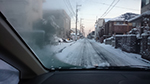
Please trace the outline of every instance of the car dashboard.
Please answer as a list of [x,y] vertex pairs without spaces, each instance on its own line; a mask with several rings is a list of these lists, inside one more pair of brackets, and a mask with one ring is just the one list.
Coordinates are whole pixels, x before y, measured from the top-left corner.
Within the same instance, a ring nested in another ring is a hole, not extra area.
[[[75,70],[71,71],[67,70],[68,71],[62,70],[64,71],[57,71],[51,72],[35,77],[35,78],[28,81],[26,80],[21,82],[23,83],[20,84],[150,84],[150,75],[149,71],[126,71],[122,70],[124,71],[114,70]],[[25,82],[26,81],[28,82]]]

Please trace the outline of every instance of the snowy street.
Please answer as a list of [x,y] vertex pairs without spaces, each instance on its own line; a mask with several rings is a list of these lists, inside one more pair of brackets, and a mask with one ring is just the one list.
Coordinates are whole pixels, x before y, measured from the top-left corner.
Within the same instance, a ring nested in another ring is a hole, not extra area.
[[114,49],[112,46],[98,43],[93,40],[85,39],[80,39],[74,43],[73,44],[66,47],[62,50],[56,54],[57,58],[62,61],[69,64],[79,66],[85,66],[85,67],[98,65],[101,66],[120,66],[137,65],[150,66],[150,62],[146,60],[141,58],[141,56],[137,54],[129,53],[124,52],[119,49]]

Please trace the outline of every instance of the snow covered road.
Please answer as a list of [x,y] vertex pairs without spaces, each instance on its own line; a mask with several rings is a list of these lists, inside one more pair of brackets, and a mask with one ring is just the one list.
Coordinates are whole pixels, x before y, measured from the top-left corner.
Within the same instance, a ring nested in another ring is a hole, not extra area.
[[124,52],[119,49],[115,49],[109,45],[101,44],[93,40],[85,39],[80,39],[73,44],[69,46],[62,50],[62,52],[56,54],[57,58],[62,61],[69,64],[74,65],[81,66],[85,66],[85,67],[98,65],[101,66],[122,66],[135,65],[139,65],[150,66],[150,62],[141,58],[141,56],[137,54],[128,53]]

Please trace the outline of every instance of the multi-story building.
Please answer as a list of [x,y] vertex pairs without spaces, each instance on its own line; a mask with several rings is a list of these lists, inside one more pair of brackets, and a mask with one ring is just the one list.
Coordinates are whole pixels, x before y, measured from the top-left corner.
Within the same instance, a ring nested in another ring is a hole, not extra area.
[[95,31],[93,31],[87,35],[87,38],[91,39],[95,38]]
[[103,40],[104,39],[110,37],[113,35],[120,34],[125,34],[131,30],[132,28],[132,24],[127,22],[128,21],[120,20],[112,20],[107,18],[107,19],[100,18],[96,21],[95,28],[95,36],[96,40],[100,41],[102,44]]
[[33,22],[37,20],[38,19],[42,19],[42,8],[43,0],[0,0],[0,12],[1,10],[3,14],[4,12],[4,14],[10,22],[19,32],[21,30],[26,31],[24,30],[28,31],[32,30]]
[[149,46],[150,42],[150,38],[149,40],[150,36],[150,0],[142,0],[141,5],[141,15],[138,16],[130,20],[129,22],[132,22],[133,26],[138,29],[139,29],[140,33],[139,35],[138,42],[137,44],[141,44],[139,45],[138,46],[139,51],[138,54],[139,52],[142,56],[142,57],[147,59],[150,60],[150,52],[149,54],[150,50],[150,44]]
[[150,0],[142,0],[141,7],[141,14],[149,10],[150,10]]
[[4,15],[5,15],[7,19],[11,24],[23,38],[31,47],[33,45],[31,44],[36,44],[40,46],[44,44],[44,40],[45,32],[41,30],[42,31],[37,31],[33,29],[34,25],[34,24],[37,20],[42,19],[43,13],[42,9],[43,1],[45,0],[0,0],[0,12],[1,10]]
[[70,34],[71,20],[71,19],[67,13],[63,10],[44,10],[43,14],[43,18],[45,19],[51,16],[54,16],[55,17],[54,22],[59,26],[59,30],[57,30],[57,36],[63,38],[69,38]]
[[95,26],[95,39],[98,40],[103,36],[104,32],[105,20],[102,18],[100,18],[96,21]]
[[105,35],[109,36],[108,37],[113,35],[120,34],[125,34],[131,30],[132,28],[132,24],[127,22],[127,21],[111,20],[109,21],[105,24]]
[[[149,25],[150,27],[150,21],[147,19],[150,19],[150,0],[142,0],[141,5],[141,15],[138,16],[128,21],[130,22],[134,25],[132,26],[138,29],[139,29],[141,35],[146,29],[147,31],[147,28],[145,28]],[[145,23],[146,23],[146,24],[145,25]]]

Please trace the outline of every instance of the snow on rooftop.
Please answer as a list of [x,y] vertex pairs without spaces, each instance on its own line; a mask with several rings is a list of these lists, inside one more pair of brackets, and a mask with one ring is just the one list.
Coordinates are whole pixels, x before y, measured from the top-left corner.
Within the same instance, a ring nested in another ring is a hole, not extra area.
[[130,19],[130,20],[127,21],[131,22],[133,20],[137,19],[138,18],[142,16],[140,15],[139,15],[135,17]]
[[123,14],[117,17],[112,19],[111,21],[126,21],[130,20],[130,19],[135,17],[139,15],[138,14],[132,13],[127,13]]
[[141,14],[143,15],[141,16],[150,15],[150,11],[147,11]]
[[143,16],[150,15],[150,11],[147,11],[143,13],[142,14],[135,17],[128,20],[130,22]]
[[107,22],[111,20],[113,18],[106,18],[104,19],[106,23]]
[[124,14],[123,14],[115,18],[105,18],[105,22],[112,21],[127,21],[133,18],[138,16],[138,14],[132,13],[126,13]]
[[124,18],[114,18],[109,21],[124,21]]

